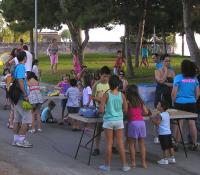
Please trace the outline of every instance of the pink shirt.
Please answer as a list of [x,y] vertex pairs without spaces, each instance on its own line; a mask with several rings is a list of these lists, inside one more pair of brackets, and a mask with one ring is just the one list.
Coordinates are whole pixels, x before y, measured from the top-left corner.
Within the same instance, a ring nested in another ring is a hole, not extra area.
[[142,115],[142,111],[141,107],[135,107],[133,108],[134,107],[128,109],[128,114],[127,112],[128,116],[128,120],[131,121],[139,121],[144,120]]

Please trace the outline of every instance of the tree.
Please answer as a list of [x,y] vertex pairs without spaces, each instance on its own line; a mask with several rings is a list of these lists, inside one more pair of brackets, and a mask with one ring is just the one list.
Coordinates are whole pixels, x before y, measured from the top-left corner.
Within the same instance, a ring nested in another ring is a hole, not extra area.
[[[31,50],[31,51],[35,50],[33,48],[33,38],[34,18],[34,7],[35,5],[33,0],[20,0],[22,1],[16,0],[2,0],[1,3],[1,12],[6,21],[6,22],[10,23],[8,25],[13,31],[21,33],[28,31],[30,32]],[[60,27],[61,21],[58,15],[60,10],[59,6],[59,2],[57,1],[40,0],[39,2],[38,0],[38,27],[39,29],[47,27],[49,28],[53,28],[60,29]]]
[[[93,28],[98,27],[106,26],[111,20],[110,10],[112,6],[111,1],[112,0],[103,1],[105,0],[59,0],[60,4],[60,8],[62,9],[62,14],[64,19],[63,22],[68,25],[72,40],[72,47],[77,50],[78,54],[79,61],[81,65],[83,64],[84,56],[84,50],[89,40],[89,29]],[[82,35],[82,31],[84,32],[85,36],[85,37],[83,41]]]
[[61,37],[63,41],[68,42],[66,41],[71,39],[71,38],[69,30],[66,29],[61,32]]
[[200,66],[200,53],[199,49],[195,40],[194,34],[194,30],[192,24],[192,12],[194,7],[200,7],[200,2],[198,1],[197,0],[195,4],[194,1],[190,0],[182,0],[183,10],[183,18],[185,33],[186,35],[186,39],[190,53],[191,57],[191,60],[195,62]]

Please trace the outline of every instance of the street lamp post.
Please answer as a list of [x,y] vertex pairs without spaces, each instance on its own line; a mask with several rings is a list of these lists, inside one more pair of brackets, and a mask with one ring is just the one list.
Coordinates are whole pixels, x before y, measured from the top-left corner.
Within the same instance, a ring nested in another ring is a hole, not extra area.
[[39,58],[38,57],[38,48],[37,47],[38,43],[38,39],[37,26],[38,20],[37,22],[38,18],[37,20],[38,14],[38,7],[37,0],[35,0],[35,38],[34,45],[35,59]]

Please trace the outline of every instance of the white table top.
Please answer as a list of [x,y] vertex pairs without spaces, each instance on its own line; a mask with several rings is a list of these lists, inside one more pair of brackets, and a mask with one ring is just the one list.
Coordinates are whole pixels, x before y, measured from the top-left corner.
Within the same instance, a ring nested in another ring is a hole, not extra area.
[[[170,115],[170,117],[172,120],[181,119],[186,119],[197,118],[198,116],[197,114],[184,111],[177,110],[173,109],[169,109],[168,111]],[[103,117],[93,118],[88,118],[81,116],[78,114],[69,114],[68,117],[74,119],[87,123],[99,123],[103,122]],[[144,120],[150,120],[150,116],[146,116],[145,115]],[[155,115],[159,113],[156,111],[152,111],[152,115]]]
[[63,100],[61,99],[66,99],[66,96],[62,95],[58,95],[60,96],[43,96],[43,99],[46,100],[54,100],[58,99]]

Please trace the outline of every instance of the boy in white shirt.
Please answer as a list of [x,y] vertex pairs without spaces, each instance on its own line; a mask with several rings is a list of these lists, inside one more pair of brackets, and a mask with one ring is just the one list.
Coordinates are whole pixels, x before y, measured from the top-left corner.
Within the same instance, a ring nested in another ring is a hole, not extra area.
[[169,113],[165,110],[167,110],[169,105],[168,104],[166,101],[162,100],[158,103],[157,108],[157,110],[161,113],[155,116],[151,117],[151,121],[156,125],[158,125],[159,139],[161,146],[161,147],[163,151],[163,159],[160,160],[156,163],[163,165],[165,165],[171,163],[176,163],[176,162],[174,154],[174,150],[172,142],[172,138],[170,126],[170,118]]

